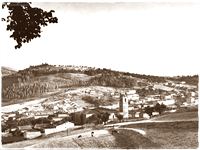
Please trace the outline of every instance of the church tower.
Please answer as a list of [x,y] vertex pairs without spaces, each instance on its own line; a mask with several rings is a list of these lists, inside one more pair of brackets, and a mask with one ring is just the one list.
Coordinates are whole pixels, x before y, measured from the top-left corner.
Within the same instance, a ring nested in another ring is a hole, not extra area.
[[120,97],[119,107],[119,111],[123,116],[123,118],[128,118],[129,114],[128,113],[128,101],[127,97],[123,94],[121,94]]

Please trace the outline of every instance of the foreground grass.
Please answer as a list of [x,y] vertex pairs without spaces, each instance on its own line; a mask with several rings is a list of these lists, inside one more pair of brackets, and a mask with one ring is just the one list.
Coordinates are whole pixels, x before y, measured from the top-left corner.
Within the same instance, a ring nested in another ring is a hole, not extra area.
[[130,128],[136,128],[144,130],[147,133],[143,136],[153,143],[151,147],[151,145],[147,148],[158,148],[163,149],[161,148],[170,149],[193,149],[198,147],[198,122],[196,121],[180,121],[176,122],[160,122],[144,123],[128,125],[127,125],[123,127]]
[[149,129],[146,133],[147,138],[153,142],[156,143],[160,145],[160,148],[174,149],[194,149],[198,147],[198,131],[194,129],[187,130],[181,129]]
[[179,112],[167,114],[165,114],[156,118],[152,119],[153,120],[158,121],[156,120],[161,121],[178,121],[176,120],[183,121],[188,120],[193,121],[191,120],[196,121],[198,121],[198,111],[194,111],[192,112]]

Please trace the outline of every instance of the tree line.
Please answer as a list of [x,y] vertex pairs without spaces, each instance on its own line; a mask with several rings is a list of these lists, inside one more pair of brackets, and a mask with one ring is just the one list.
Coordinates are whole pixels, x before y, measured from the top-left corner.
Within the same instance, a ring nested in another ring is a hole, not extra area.
[[32,97],[39,96],[44,93],[53,91],[58,88],[56,84],[54,83],[48,82],[50,83],[40,83],[38,80],[36,83],[36,81],[32,83],[18,84],[13,84],[7,87],[2,89],[2,98],[5,99],[10,99],[8,100],[17,99],[21,99],[28,98]]

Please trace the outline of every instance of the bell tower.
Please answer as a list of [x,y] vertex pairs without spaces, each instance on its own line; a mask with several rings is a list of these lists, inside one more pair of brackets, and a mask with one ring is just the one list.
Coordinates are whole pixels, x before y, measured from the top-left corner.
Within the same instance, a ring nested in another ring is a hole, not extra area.
[[121,94],[120,97],[119,107],[119,111],[123,116],[123,118],[128,118],[129,114],[128,113],[128,99],[125,94]]

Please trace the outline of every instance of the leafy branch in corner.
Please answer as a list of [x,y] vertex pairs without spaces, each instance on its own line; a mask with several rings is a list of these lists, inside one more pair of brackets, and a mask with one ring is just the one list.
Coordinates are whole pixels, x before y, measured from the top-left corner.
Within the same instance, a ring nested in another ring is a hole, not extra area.
[[32,39],[42,36],[40,35],[41,31],[41,26],[47,26],[49,22],[50,23],[58,23],[58,19],[57,17],[53,17],[52,13],[56,12],[54,10],[48,11],[50,12],[45,11],[40,8],[35,7],[31,7],[31,3],[25,3],[27,2],[21,3],[6,2],[2,4],[2,8],[3,10],[6,6],[10,14],[5,18],[2,18],[2,21],[6,21],[7,22],[7,26],[6,30],[9,31],[11,31],[13,33],[9,36],[12,38],[17,42],[17,46],[16,44],[15,49],[20,48],[22,45],[22,43],[29,43]]

